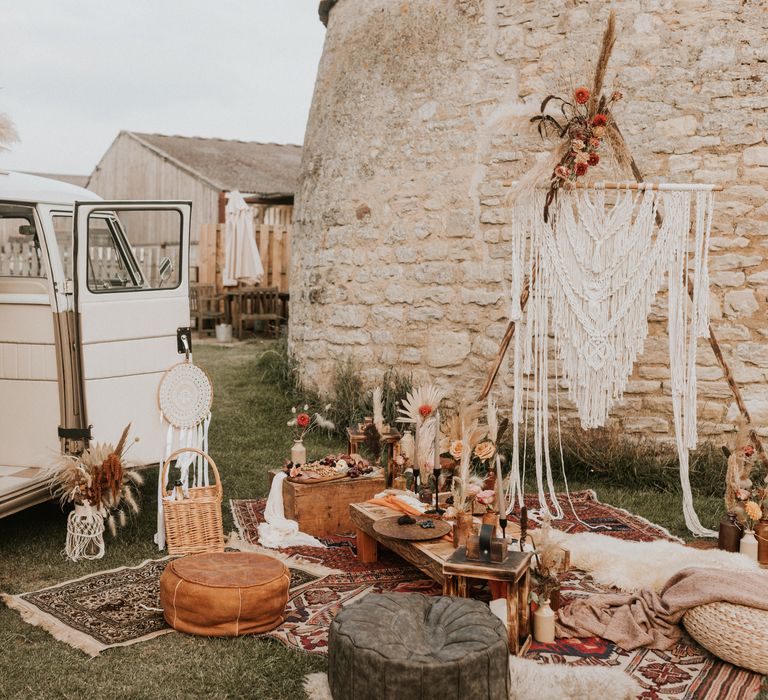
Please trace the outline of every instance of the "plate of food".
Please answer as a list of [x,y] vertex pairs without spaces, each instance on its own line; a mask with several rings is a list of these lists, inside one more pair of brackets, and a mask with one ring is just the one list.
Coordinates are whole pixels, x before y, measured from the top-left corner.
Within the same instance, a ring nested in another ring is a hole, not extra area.
[[348,477],[355,478],[372,474],[374,470],[369,463],[358,455],[341,455],[335,456],[331,455],[322,459],[311,462],[301,466],[285,465],[289,475],[288,479],[294,483],[311,484],[336,480]]

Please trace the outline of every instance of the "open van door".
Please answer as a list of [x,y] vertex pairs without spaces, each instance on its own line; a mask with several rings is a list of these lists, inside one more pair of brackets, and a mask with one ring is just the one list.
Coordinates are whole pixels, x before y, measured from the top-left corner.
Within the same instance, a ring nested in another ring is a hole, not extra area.
[[130,438],[139,437],[139,442],[131,447],[127,459],[135,464],[149,464],[161,461],[165,441],[158,408],[158,386],[164,372],[184,357],[183,335],[190,344],[188,259],[191,202],[149,202],[99,201],[76,203],[74,213],[74,276],[75,342],[82,395],[82,431],[96,442],[116,442],[126,424],[132,423]]

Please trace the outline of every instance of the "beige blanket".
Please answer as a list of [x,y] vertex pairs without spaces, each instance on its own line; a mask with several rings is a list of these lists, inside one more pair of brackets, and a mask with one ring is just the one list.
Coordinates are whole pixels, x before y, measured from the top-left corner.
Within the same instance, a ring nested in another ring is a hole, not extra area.
[[721,601],[768,610],[768,572],[733,572],[713,569],[687,568],[674,575],[666,584],[659,595],[649,590],[627,595],[623,593],[598,595],[575,601],[559,611],[557,637],[603,637],[628,650],[643,647],[657,649],[670,649],[681,636],[680,620],[687,610],[700,605]]

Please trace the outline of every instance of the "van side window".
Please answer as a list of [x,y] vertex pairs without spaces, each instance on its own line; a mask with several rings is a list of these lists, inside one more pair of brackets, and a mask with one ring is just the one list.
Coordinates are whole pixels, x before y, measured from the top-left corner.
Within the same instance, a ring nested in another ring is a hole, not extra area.
[[93,292],[163,289],[171,289],[180,285],[182,225],[181,213],[173,209],[157,210],[125,210],[114,212],[91,212],[88,221],[88,289]]
[[24,277],[42,278],[46,277],[46,267],[40,245],[32,208],[14,205],[1,205],[0,210],[0,276],[7,277]]

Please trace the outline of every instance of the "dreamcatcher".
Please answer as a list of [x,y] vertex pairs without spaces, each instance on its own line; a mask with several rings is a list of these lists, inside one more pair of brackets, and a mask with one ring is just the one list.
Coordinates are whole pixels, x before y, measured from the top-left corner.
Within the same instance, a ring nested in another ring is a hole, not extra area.
[[[213,396],[213,389],[208,375],[188,358],[166,371],[160,382],[158,393],[160,420],[168,424],[163,456],[164,461],[176,450],[183,448],[196,448],[206,454]],[[191,469],[193,469],[193,487],[209,486],[208,461],[194,452],[185,452],[177,458],[176,466],[186,497]],[[166,471],[164,482],[161,469],[158,478],[158,513],[156,541],[159,549],[165,549],[165,533],[163,507],[163,491],[167,490],[170,470]]]

